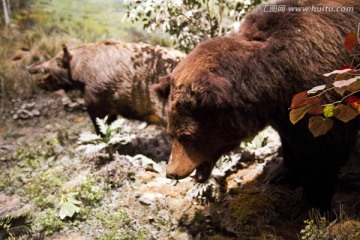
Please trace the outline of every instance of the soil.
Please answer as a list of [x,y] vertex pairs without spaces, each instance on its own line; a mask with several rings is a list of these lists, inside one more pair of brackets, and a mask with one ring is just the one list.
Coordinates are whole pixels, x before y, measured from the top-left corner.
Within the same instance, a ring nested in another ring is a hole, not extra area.
[[[298,213],[301,192],[299,188],[269,183],[268,178],[280,165],[282,158],[277,156],[280,143],[278,136],[270,129],[261,134],[256,143],[245,145],[240,149],[226,156],[213,172],[211,179],[204,185],[195,184],[191,177],[175,182],[165,178],[166,162],[170,154],[170,141],[163,127],[146,124],[142,122],[125,120],[125,124],[131,127],[131,132],[137,136],[131,143],[118,149],[113,161],[109,161],[104,156],[86,160],[76,149],[79,135],[85,131],[94,132],[89,118],[84,110],[81,99],[70,99],[62,92],[41,94],[31,99],[17,99],[3,101],[3,105],[0,127],[0,173],[2,182],[0,196],[0,216],[30,213],[34,216],[32,228],[34,235],[44,232],[47,239],[218,239],[301,239],[305,218],[317,219],[316,215],[302,214]],[[346,233],[354,239],[360,235],[351,235],[349,231],[359,232],[360,200],[360,144],[348,164],[342,169],[333,202],[334,212],[338,222],[331,223],[335,226],[330,232],[331,236]],[[60,208],[56,197],[61,193],[65,194],[75,189],[84,192],[80,186],[90,178],[95,180],[91,182],[90,189],[98,188],[97,192],[89,189],[94,198],[76,197],[82,201],[81,211],[73,217],[68,217],[62,220],[56,215],[53,219],[46,215],[51,209],[58,213]],[[44,187],[43,192],[57,196],[44,203],[28,189],[39,189],[39,184]],[[44,215],[60,225],[57,229],[43,223]],[[52,185],[47,182],[54,178],[62,182]],[[336,218],[329,217],[329,224]],[[43,175],[52,172],[54,176]],[[44,188],[55,187],[52,191]],[[24,153],[29,150],[33,155]],[[40,181],[44,176],[45,182]]]

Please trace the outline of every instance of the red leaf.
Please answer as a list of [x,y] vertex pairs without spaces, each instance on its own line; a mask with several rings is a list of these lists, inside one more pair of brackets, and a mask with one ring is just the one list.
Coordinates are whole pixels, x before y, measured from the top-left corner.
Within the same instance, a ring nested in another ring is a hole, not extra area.
[[331,129],[333,125],[333,121],[332,120],[328,118],[324,119],[320,116],[314,116],[309,119],[309,122],[308,127],[314,137],[317,137],[325,134]]
[[359,115],[360,113],[360,98],[356,96],[350,96],[346,101],[347,104],[356,110]]
[[357,34],[353,32],[350,33],[346,35],[348,36],[346,36],[344,44],[345,44],[345,48],[349,51],[352,51],[355,46],[356,48],[357,42]]
[[291,109],[299,108],[307,104],[307,99],[308,95],[307,91],[302,92],[298,93],[293,96],[290,108]]
[[353,66],[351,65],[346,65],[342,67],[338,70],[350,69],[348,68],[353,69]]
[[308,110],[307,113],[311,115],[319,115],[323,113],[323,108],[321,99],[318,97],[314,97],[316,98],[308,98],[307,101]]

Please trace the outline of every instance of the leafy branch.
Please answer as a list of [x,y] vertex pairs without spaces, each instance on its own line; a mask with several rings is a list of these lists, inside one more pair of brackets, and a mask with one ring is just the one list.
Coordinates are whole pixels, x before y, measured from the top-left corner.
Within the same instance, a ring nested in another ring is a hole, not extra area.
[[[317,137],[325,134],[332,129],[334,122],[332,118],[335,118],[345,123],[347,123],[358,116],[360,113],[360,99],[357,95],[360,91],[360,69],[358,69],[359,65],[355,66],[351,65],[322,75],[326,77],[336,75],[335,80],[333,83],[321,85],[315,87],[307,91],[301,92],[293,96],[290,108],[290,120],[294,125],[303,118],[306,114],[311,115],[309,119],[308,127],[313,136]],[[353,32],[348,34],[344,42],[345,48],[349,51],[351,51],[360,44],[359,35],[359,30],[357,34]],[[335,100],[331,102],[324,102],[324,99],[328,99],[325,97],[333,92],[339,96],[340,100]],[[352,65],[354,62],[354,57],[359,54],[354,54],[353,56]]]
[[188,52],[201,41],[206,38],[209,38],[221,35],[234,29],[234,27],[245,14],[249,10],[264,0],[250,0],[248,1],[238,0],[152,0],[124,0],[127,7],[127,17],[134,22],[142,22],[145,30],[151,33],[157,30],[163,31],[169,34],[171,38],[180,50]]

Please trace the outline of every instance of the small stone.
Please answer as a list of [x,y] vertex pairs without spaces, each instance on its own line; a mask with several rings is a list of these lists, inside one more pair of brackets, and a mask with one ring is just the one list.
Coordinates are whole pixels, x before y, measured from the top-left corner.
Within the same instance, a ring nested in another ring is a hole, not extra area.
[[140,198],[139,196],[139,202],[144,205],[151,205],[155,204],[155,202],[159,199],[163,198],[165,197],[161,194],[157,193],[156,194],[152,193],[147,193],[143,194]]
[[135,198],[140,198],[142,194],[141,192],[135,192],[134,195]]
[[194,239],[191,235],[186,228],[182,227],[177,228],[175,231],[174,231],[170,233],[170,237],[175,240],[192,240]]
[[28,111],[24,109],[22,109],[18,111],[19,117],[19,118],[24,119],[29,119],[31,116],[32,118],[32,116],[31,112]]
[[36,109],[33,109],[35,110],[31,110],[33,111],[31,112],[33,116],[40,116],[40,111]]
[[152,180],[152,181],[147,184],[147,186],[154,186],[167,185],[171,184],[173,180],[167,178],[159,177]]

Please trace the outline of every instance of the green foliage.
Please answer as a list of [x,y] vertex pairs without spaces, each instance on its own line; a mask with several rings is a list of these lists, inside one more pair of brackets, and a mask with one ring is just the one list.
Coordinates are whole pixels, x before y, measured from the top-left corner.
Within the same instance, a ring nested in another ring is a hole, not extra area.
[[329,229],[334,222],[330,223],[325,217],[320,215],[317,211],[313,210],[310,214],[310,218],[304,221],[305,225],[305,227],[300,231],[302,240],[325,240],[330,239],[330,233]]
[[48,208],[43,211],[36,220],[38,228],[44,231],[46,235],[51,235],[55,232],[63,228],[65,224],[59,217],[59,213],[54,209],[52,208]]
[[125,145],[130,142],[134,139],[134,135],[130,135],[130,127],[125,125],[123,119],[119,119],[115,121],[110,124],[107,124],[107,116],[103,119],[96,118],[96,121],[102,134],[102,136],[87,132],[82,133],[79,138],[77,150],[82,152],[86,157],[92,158],[98,156],[104,150],[108,155],[109,160],[113,160],[113,155],[115,151],[116,144]]
[[135,221],[123,210],[120,209],[112,212],[101,212],[95,216],[100,222],[103,227],[107,227],[108,231],[100,237],[96,238],[100,240],[115,239],[123,240],[130,239],[138,240],[145,239],[149,236],[149,233]]
[[305,228],[301,230],[301,239],[304,240],[325,240],[329,239],[329,233],[327,228],[326,227],[326,219],[324,218],[320,218],[319,222],[317,223],[316,224],[314,220],[305,220],[304,223],[306,224]]
[[[332,75],[336,75],[334,83],[317,86],[307,91],[301,92],[293,96],[290,108],[290,120],[294,125],[303,118],[306,114],[310,115],[308,127],[313,136],[317,137],[325,134],[333,128],[333,117],[340,121],[347,123],[357,117],[360,113],[360,99],[357,95],[360,91],[360,70],[358,66],[348,65],[339,70],[335,70],[329,73],[324,74],[324,76],[328,77]],[[359,45],[360,37],[355,33],[349,33],[346,38],[344,43],[347,50],[352,52]],[[325,101],[334,95],[338,95],[339,100],[336,100],[332,102],[327,102]],[[354,60],[356,55],[359,55],[354,53]]]
[[43,172],[38,175],[38,176],[34,178],[28,179],[27,183],[24,187],[25,192],[27,197],[39,207],[42,209],[55,206],[56,198],[59,198],[60,190],[64,182],[61,169],[50,169]]
[[23,214],[23,215],[16,216],[12,216],[8,215],[0,218],[0,239],[17,239],[22,236],[31,236],[32,230],[31,231],[31,226],[33,221],[33,217],[27,214]]
[[75,188],[75,189],[78,193],[79,198],[84,205],[87,206],[95,206],[95,204],[99,203],[104,197],[104,192],[102,188],[98,186],[98,183],[95,177],[91,176],[88,176],[86,180],[80,185]]
[[234,28],[234,23],[238,23],[242,16],[254,6],[262,2],[262,0],[251,0],[247,1],[239,0],[174,0],[167,1],[161,0],[145,0],[141,1],[135,0],[127,0],[123,2],[127,5],[128,12],[127,17],[134,22],[142,21],[145,29],[150,32],[160,29],[170,35],[180,50],[187,52],[196,46],[201,40],[224,34]]
[[5,191],[9,193],[17,193],[20,191],[20,187],[26,182],[26,187],[30,187],[33,185],[30,184],[31,180],[37,173],[46,175],[48,168],[53,165],[57,157],[55,151],[56,145],[56,141],[51,139],[41,139],[31,144],[25,144],[17,149],[12,153],[5,156],[5,159],[13,166],[9,168],[4,168],[0,175],[0,190]]

